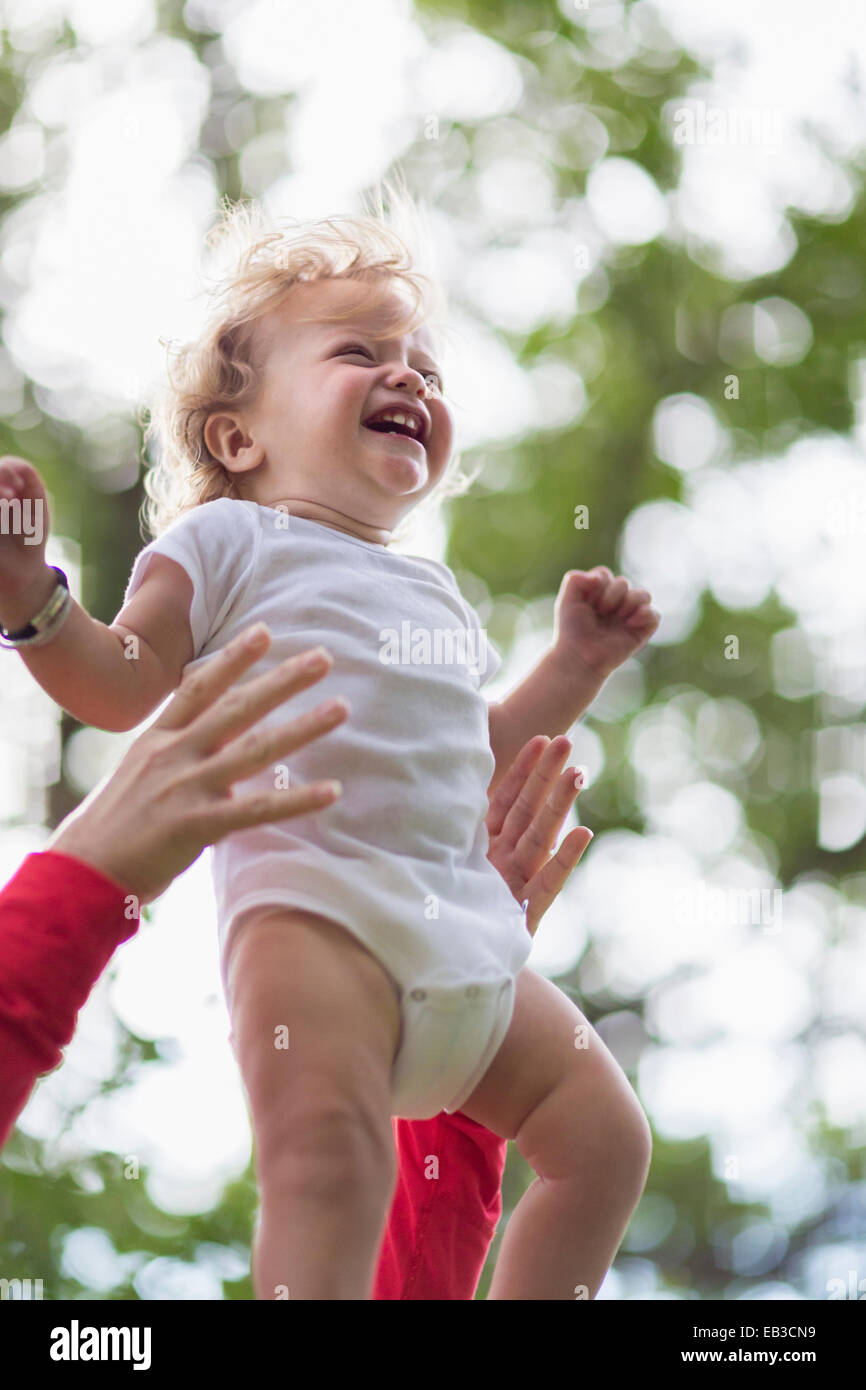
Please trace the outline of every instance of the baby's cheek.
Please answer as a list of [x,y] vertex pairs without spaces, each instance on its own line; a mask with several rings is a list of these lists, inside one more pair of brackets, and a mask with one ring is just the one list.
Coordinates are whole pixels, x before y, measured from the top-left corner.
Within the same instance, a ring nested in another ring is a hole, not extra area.
[[368,385],[362,377],[357,377],[350,369],[344,368],[344,375],[331,382],[331,389],[327,392],[325,400],[329,410],[351,418],[356,422],[370,412],[371,393]]
[[449,425],[439,433],[434,432],[433,439],[431,470],[438,474],[445,470],[451,458],[453,442],[453,431]]
[[437,457],[441,455],[450,456],[453,442],[454,430],[453,420],[450,412],[441,399],[434,398],[425,402],[430,416],[431,424],[431,437],[434,453]]

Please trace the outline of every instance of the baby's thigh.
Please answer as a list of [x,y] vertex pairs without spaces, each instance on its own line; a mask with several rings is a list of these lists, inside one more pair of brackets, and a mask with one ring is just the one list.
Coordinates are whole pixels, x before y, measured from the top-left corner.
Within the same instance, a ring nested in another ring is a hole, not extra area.
[[327,1115],[357,1119],[376,1130],[390,1123],[390,1075],[400,1038],[399,1002],[393,982],[373,955],[344,928],[315,913],[294,909],[270,908],[247,917],[232,943],[226,967],[227,1000],[232,1021],[232,1043],[247,1094],[259,1151],[291,1141],[295,1144],[306,1123],[320,1128]]
[[533,1136],[543,1136],[545,1176],[552,1176],[572,1170],[575,1153],[597,1145],[600,1157],[619,1133],[639,1140],[649,1130],[644,1112],[622,1068],[578,1008],[558,987],[526,966],[517,976],[514,1011],[506,1037],[480,1084],[462,1107],[462,1112],[506,1139],[515,1139],[528,1162],[533,1163]]

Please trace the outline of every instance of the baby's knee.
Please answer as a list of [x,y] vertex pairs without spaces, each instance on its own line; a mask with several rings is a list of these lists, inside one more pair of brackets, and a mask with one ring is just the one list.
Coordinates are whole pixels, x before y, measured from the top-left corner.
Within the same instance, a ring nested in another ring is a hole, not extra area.
[[652,1135],[648,1119],[635,1092],[619,1077],[589,1093],[565,1079],[525,1121],[516,1137],[517,1147],[539,1175],[548,1178],[592,1175],[594,1181],[621,1189],[628,1187],[638,1193],[643,1189],[649,1170],[652,1151]]
[[597,1155],[599,1164],[620,1186],[633,1186],[638,1191],[642,1190],[649,1171],[652,1149],[652,1133],[646,1114],[634,1090],[627,1084],[612,1086],[603,1101],[602,1112],[598,1117],[599,1134]]
[[627,1166],[638,1186],[642,1190],[649,1172],[652,1154],[652,1131],[646,1113],[635,1092],[630,1088],[619,1100],[620,1109],[613,1121],[613,1138],[620,1148],[623,1162]]
[[397,1175],[389,1106],[377,1106],[355,1097],[319,1094],[287,1104],[274,1105],[255,1125],[257,1170],[263,1187],[302,1186],[307,1191],[338,1200],[359,1187],[369,1191],[391,1192]]

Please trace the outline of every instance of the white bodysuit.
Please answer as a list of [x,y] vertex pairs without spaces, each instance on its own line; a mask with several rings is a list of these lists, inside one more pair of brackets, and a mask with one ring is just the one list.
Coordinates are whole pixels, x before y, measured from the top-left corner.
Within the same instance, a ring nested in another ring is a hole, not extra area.
[[250,908],[281,905],[312,909],[348,929],[374,954],[398,987],[402,1017],[401,1040],[392,1075],[394,1113],[415,1119],[461,1108],[499,1048],[513,1012],[514,982],[532,947],[523,910],[487,857],[487,788],[494,771],[483,685],[502,664],[447,566],[429,559],[399,554],[280,509],[223,497],[184,514],[137,556],[125,596],[130,599],[144,578],[150,556],[158,552],[180,563],[193,583],[190,622],[196,668],[258,620],[269,624],[272,646],[243,679],[254,679],[286,659],[322,644],[334,655],[329,674],[267,715],[262,722],[277,726],[339,694],[350,701],[350,715],[335,730],[235,786],[235,794],[339,778],[343,795],[319,812],[234,832],[215,846],[212,859],[222,964],[230,934]]

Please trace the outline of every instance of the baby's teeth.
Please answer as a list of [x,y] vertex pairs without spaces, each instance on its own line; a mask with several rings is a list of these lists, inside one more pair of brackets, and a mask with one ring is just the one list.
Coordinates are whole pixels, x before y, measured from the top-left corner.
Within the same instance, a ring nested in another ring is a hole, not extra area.
[[419,422],[413,417],[408,417],[400,413],[394,413],[379,417],[384,421],[396,423],[408,426],[416,435],[419,430]]

